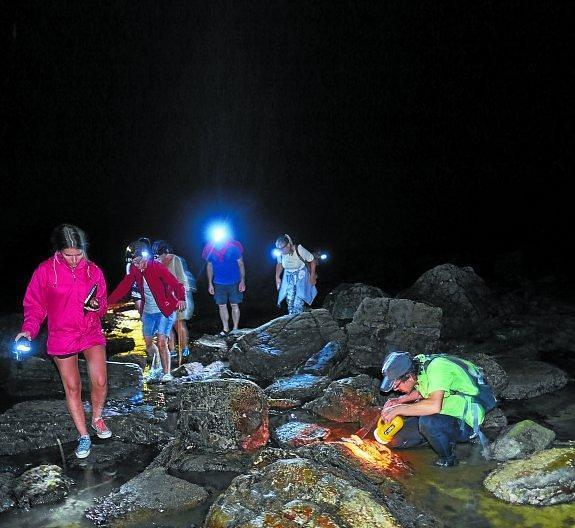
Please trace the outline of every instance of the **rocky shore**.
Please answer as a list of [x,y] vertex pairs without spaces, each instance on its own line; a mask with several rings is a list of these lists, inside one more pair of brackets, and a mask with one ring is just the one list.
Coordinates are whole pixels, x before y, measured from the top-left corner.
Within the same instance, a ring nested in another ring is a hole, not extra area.
[[[283,316],[233,336],[199,335],[190,345],[191,356],[174,371],[174,381],[155,385],[144,383],[145,356],[134,311],[119,311],[107,317],[110,396],[105,417],[115,436],[94,446],[89,469],[97,474],[126,461],[137,460],[139,450],[150,449],[158,455],[129,481],[97,499],[84,511],[85,526],[203,526],[207,528],[290,527],[430,527],[459,525],[438,512],[423,508],[406,492],[405,480],[417,479],[417,470],[403,454],[378,445],[370,433],[357,442],[350,435],[370,423],[387,396],[379,392],[381,361],[389,350],[404,350],[414,354],[444,352],[467,358],[483,368],[501,403],[487,418],[484,428],[491,442],[482,491],[503,505],[546,508],[575,507],[575,400],[561,397],[572,393],[575,368],[575,306],[550,294],[551,288],[544,284],[532,291],[491,289],[472,269],[446,264],[425,272],[411,287],[392,297],[375,286],[358,283],[341,285],[327,296],[323,306],[295,316]],[[40,345],[33,356],[16,363],[10,353],[10,342],[20,325],[20,314],[0,319],[0,388],[11,401],[0,419],[0,524],[25,519],[27,509],[69,501],[79,489],[65,472],[76,463],[67,455],[60,465],[23,466],[13,463],[42,449],[63,447],[69,456],[76,432],[66,410],[58,374]],[[560,521],[568,522],[569,515],[560,510]],[[521,409],[531,407],[531,420]],[[480,446],[465,446],[466,453]]]

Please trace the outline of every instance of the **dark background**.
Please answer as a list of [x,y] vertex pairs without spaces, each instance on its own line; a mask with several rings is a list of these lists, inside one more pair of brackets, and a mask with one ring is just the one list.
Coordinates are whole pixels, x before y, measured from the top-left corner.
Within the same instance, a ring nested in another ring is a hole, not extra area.
[[103,268],[111,287],[122,277],[125,245],[138,236],[170,239],[206,288],[200,259],[204,226],[214,215],[229,219],[246,250],[249,300],[273,299],[273,263],[268,254],[277,235],[287,232],[310,249],[325,248],[333,258],[320,271],[321,294],[340,282],[365,281],[393,293],[412,284],[422,272],[444,261],[473,266],[485,279],[497,280],[497,264],[513,253],[511,260],[526,277],[570,276],[571,196],[565,187],[572,176],[574,59],[572,1],[476,1],[472,2],[392,1],[164,1],[10,2],[2,4],[1,81],[2,206],[0,213],[3,246],[0,259],[3,292],[0,311],[16,311],[32,271],[51,251],[49,239],[52,228],[63,221],[84,227],[91,240],[91,258]]

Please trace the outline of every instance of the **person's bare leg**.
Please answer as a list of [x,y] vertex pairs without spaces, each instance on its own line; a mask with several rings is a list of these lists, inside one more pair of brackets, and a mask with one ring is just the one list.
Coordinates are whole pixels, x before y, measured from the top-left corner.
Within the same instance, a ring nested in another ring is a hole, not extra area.
[[240,318],[240,311],[239,304],[231,304],[232,313],[233,329],[234,330],[238,330]]
[[92,420],[102,417],[102,411],[105,403],[107,392],[107,375],[106,354],[104,346],[94,346],[84,351],[84,356],[86,360],[90,379],[91,387]]
[[222,304],[224,305],[218,305],[220,318],[222,322],[224,332],[229,332],[229,314],[227,306],[227,304]]
[[[178,338],[174,328],[173,328],[170,333],[169,339],[168,341],[168,345],[170,353],[171,354],[174,352]],[[179,350],[179,345],[178,348]]]
[[171,358],[169,350],[167,340],[168,342],[167,336],[162,334],[158,334],[158,345],[162,366],[164,374],[169,374],[171,369]]
[[189,335],[186,320],[181,320],[177,320],[175,325],[179,343],[179,348],[184,348],[188,347],[189,341]]
[[66,396],[66,401],[69,412],[80,435],[81,436],[87,436],[88,433],[85,421],[85,414],[81,398],[81,381],[78,366],[78,356],[76,355],[70,357],[61,359],[54,357],[55,362],[61,377]]

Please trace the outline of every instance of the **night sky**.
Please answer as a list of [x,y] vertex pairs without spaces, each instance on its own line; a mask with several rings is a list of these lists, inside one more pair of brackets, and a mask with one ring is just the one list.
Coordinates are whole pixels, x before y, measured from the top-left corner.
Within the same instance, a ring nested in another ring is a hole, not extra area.
[[204,224],[214,216],[229,218],[244,245],[249,292],[273,291],[273,264],[268,255],[277,234],[287,232],[310,249],[328,249],[333,260],[319,272],[322,293],[340,282],[365,281],[394,293],[411,284],[425,270],[444,261],[473,266],[483,277],[495,277],[496,263],[502,254],[521,250],[527,271],[533,278],[570,273],[572,195],[564,188],[573,176],[574,124],[574,51],[571,1],[518,2],[501,0],[465,2],[399,1],[129,1],[77,2],[56,0],[48,2],[3,2],[1,54],[2,62],[0,111],[3,249],[0,262],[4,292],[0,311],[16,310],[34,267],[50,254],[50,231],[63,221],[84,227],[91,240],[91,258],[102,267],[111,286],[122,277],[125,245],[138,236],[169,239],[195,272],[200,274]]

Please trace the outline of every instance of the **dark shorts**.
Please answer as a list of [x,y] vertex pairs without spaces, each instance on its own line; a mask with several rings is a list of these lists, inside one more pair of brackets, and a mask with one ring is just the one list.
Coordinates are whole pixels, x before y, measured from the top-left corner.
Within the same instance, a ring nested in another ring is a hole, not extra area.
[[214,284],[214,300],[216,304],[221,305],[227,304],[228,301],[232,304],[238,304],[242,302],[243,298],[243,293],[239,291],[239,283],[226,285]]

